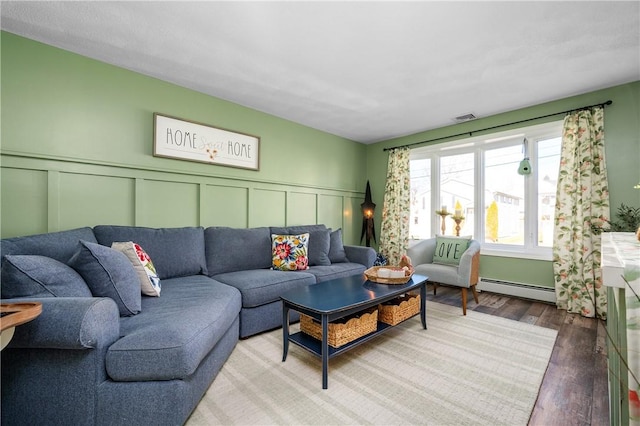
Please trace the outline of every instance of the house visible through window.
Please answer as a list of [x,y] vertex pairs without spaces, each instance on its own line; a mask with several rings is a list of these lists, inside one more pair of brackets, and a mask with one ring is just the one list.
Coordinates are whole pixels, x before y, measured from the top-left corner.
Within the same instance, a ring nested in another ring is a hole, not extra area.
[[[441,233],[441,217],[434,212],[445,207],[448,212],[464,216],[461,226],[460,235],[471,235],[483,244],[483,254],[549,259],[551,255],[556,186],[559,168],[561,141],[561,121],[413,149],[411,155],[411,206],[410,237],[414,239],[430,238]],[[531,165],[531,174],[519,174],[519,165],[526,155]],[[445,220],[445,235],[455,235],[455,224],[449,215]]]

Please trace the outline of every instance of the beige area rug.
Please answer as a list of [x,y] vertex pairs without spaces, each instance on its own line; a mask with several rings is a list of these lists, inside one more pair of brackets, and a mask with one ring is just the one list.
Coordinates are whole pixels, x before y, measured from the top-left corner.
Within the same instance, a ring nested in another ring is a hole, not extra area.
[[427,330],[422,330],[418,316],[408,320],[381,336],[329,360],[328,390],[323,390],[321,383],[321,360],[294,344],[290,344],[287,360],[282,362],[282,330],[276,330],[240,341],[214,382],[188,421],[186,425],[283,425],[405,424],[438,425],[526,425],[536,400],[551,354],[557,334],[555,330],[470,311],[466,317],[461,315],[461,308],[427,301]]

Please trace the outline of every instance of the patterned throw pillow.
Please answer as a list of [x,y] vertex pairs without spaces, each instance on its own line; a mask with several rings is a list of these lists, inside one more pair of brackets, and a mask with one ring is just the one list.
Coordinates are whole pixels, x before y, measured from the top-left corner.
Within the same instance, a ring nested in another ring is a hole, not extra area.
[[142,295],[153,296],[159,297],[161,290],[161,283],[153,263],[147,253],[143,250],[141,246],[134,242],[129,241],[127,242],[113,242],[111,248],[124,253],[132,264],[140,282]]
[[286,271],[305,270],[309,268],[308,263],[308,249],[309,233],[297,235],[282,235],[272,234],[272,269]]

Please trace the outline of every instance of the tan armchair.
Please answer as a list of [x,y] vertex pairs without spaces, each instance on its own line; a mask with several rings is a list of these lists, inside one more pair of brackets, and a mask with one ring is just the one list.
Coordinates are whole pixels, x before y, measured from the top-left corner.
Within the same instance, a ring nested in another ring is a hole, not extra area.
[[479,278],[480,248],[480,243],[475,240],[471,240],[467,249],[462,255],[460,259],[459,265],[434,264],[433,262],[436,246],[436,238],[419,241],[406,252],[411,259],[416,273],[427,276],[429,282],[434,283],[434,295],[436,294],[436,290],[438,283],[461,287],[462,308],[464,316],[466,314],[468,292],[467,289],[471,289],[475,302],[478,303],[478,297],[476,288]]

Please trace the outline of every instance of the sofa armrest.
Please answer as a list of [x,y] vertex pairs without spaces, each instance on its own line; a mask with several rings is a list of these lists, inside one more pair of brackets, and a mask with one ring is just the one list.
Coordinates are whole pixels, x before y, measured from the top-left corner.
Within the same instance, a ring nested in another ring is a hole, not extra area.
[[120,329],[118,307],[111,298],[101,298],[51,297],[53,298],[8,299],[2,300],[3,304],[21,301],[37,301],[42,303],[42,312],[38,317],[31,321],[15,328],[15,333],[9,345],[10,348],[84,349],[109,346],[119,338]]
[[351,245],[344,245],[346,255],[350,262],[363,264],[367,268],[372,267],[375,261],[376,257],[376,253],[374,249],[370,247],[359,246]]

